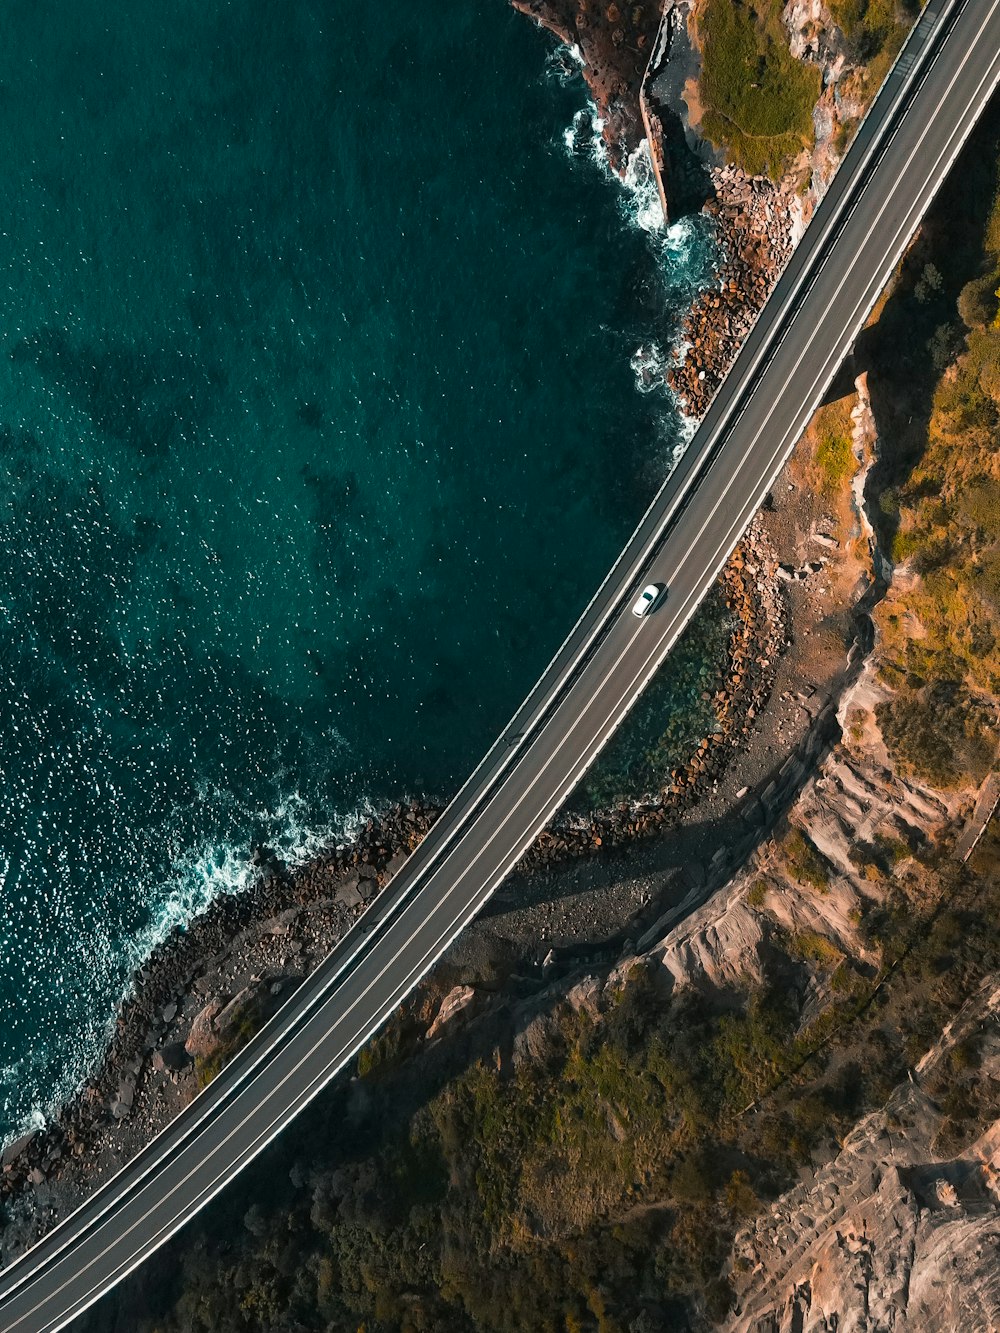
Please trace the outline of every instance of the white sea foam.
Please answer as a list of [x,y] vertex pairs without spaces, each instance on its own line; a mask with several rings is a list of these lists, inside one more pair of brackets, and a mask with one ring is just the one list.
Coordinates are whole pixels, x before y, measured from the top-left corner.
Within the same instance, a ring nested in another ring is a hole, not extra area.
[[578,112],[562,135],[567,152],[575,159],[584,159],[595,166],[617,186],[623,218],[646,235],[655,255],[663,289],[663,308],[675,315],[674,341],[658,337],[638,345],[630,359],[637,391],[645,395],[660,393],[669,406],[662,424],[667,465],[672,470],[693,435],[696,424],[682,414],[678,400],[667,381],[668,370],[682,359],[688,347],[680,341],[682,317],[699,293],[714,281],[717,256],[713,239],[713,223],[703,215],[686,216],[669,223],[665,220],[648,143],[645,138],[629,157],[623,175],[613,170],[603,135],[604,125],[591,98]]
[[635,377],[635,385],[638,392],[648,394],[664,388],[666,374],[674,360],[671,353],[654,341],[639,346],[630,358],[630,365]]
[[566,149],[574,158],[585,158],[599,167],[601,171],[619,187],[626,219],[651,236],[665,232],[663,213],[648,144],[645,138],[629,157],[623,174],[619,174],[611,165],[606,142],[603,137],[604,123],[593,100],[588,98],[587,105],[576,113],[562,135]]
[[659,236],[664,235],[670,229],[665,227],[665,221],[648,142],[645,138],[627,160],[623,181],[626,190],[631,197],[631,211],[636,225],[645,232]]
[[[128,950],[133,968],[140,966],[177,926],[184,927],[222,895],[242,892],[253,882],[254,873],[248,859],[248,846],[221,842],[184,856],[175,865],[175,880],[165,894],[159,894],[159,905],[148,927],[134,937]],[[368,800],[362,800],[354,808],[331,823],[315,824],[309,819],[307,803],[298,793],[290,793],[274,811],[259,811],[243,821],[279,830],[269,841],[290,867],[300,866],[326,848],[353,842],[368,820],[379,818],[384,811]],[[206,797],[218,806],[231,796],[220,791]]]
[[[105,936],[88,940],[94,977],[132,976],[177,927],[184,929],[222,895],[244,892],[254,880],[246,846],[220,841],[181,856],[174,864],[170,882],[150,895],[153,906],[149,923],[125,941]],[[0,1086],[40,1085],[39,1070],[45,1069],[49,1095],[8,1125],[6,1138],[0,1137],[0,1147],[50,1122],[96,1067],[112,1034],[117,1010],[131,992],[131,980],[106,1012],[95,1011],[85,1031],[78,1033],[74,1059],[53,1084],[48,1064],[49,1053],[41,1041],[18,1064],[0,1069]],[[316,824],[310,820],[306,800],[292,792],[273,811],[243,812],[242,823],[278,830],[268,840],[290,867],[300,866],[327,847],[352,843],[370,820],[377,820],[386,809],[365,798],[331,823]],[[220,808],[234,799],[230,792],[205,790],[198,796]]]
[[544,67],[544,74],[546,78],[562,86],[568,86],[577,78],[585,63],[583,52],[577,44],[567,45],[560,44],[547,55]]
[[583,157],[597,164],[613,175],[603,138],[604,122],[597,112],[596,104],[590,102],[588,106],[576,112],[569,126],[564,130],[563,138],[566,149],[574,157]]

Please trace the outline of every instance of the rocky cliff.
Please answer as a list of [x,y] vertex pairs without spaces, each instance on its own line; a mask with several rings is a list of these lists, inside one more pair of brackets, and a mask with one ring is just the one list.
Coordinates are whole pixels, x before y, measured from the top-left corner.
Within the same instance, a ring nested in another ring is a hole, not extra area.
[[1000,1090],[1000,978],[991,976],[881,1109],[863,1119],[845,1141],[837,1157],[765,1211],[737,1235],[731,1263],[738,1310],[723,1326],[733,1333],[820,1333],[893,1329],[903,1333],[961,1329],[983,1333],[1000,1327],[1000,1119],[966,1142],[951,1135],[940,1103],[951,1065],[975,1058],[976,1070],[965,1091],[983,1105],[996,1107]]

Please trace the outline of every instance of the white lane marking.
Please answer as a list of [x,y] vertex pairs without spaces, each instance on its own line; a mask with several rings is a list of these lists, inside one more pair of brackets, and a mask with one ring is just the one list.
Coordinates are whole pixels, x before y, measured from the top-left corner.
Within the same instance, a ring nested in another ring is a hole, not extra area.
[[[513,727],[520,733],[533,729],[539,716],[550,704],[592,647],[606,620],[598,621],[587,633],[555,681],[546,684],[546,678],[601,595],[615,577],[622,560],[672,482],[680,479],[681,485],[625,573],[618,572],[615,600],[620,600],[642,566],[650,547],[662,539],[681,503],[697,483],[701,462],[721,437],[733,430],[743,416],[726,413],[712,430],[712,435],[690,459],[686,458],[663,483],[625,543],[621,553],[550,660],[532,689],[446,808],[432,833],[437,835],[428,864],[417,869],[418,878],[434,871],[434,863],[462,832],[463,822],[446,829],[443,820],[456,818],[460,800],[477,779],[494,781],[509,768],[514,757],[524,748],[520,741],[511,747],[503,743]],[[909,52],[910,41],[901,49],[877,94],[859,122],[854,138],[857,143],[895,73],[900,72],[904,81],[893,102],[908,90],[932,29],[942,23],[954,7],[955,0],[946,0],[936,17],[925,12],[911,34],[920,49]],[[714,395],[718,401],[732,376],[740,371],[744,386],[737,386],[736,393],[752,385],[765,355],[775,349],[765,339],[752,361],[742,365],[739,355],[727,369]],[[786,307],[795,306],[805,283],[807,293],[825,266],[825,258],[810,278],[811,258],[807,257],[783,302]],[[865,148],[852,172],[852,179],[864,173],[882,142],[885,126]],[[829,218],[822,219],[825,233],[831,237],[841,220],[850,200],[849,188]],[[768,308],[765,302],[747,331],[743,346],[749,341]],[[925,79],[941,53],[937,52],[922,74]],[[812,248],[820,248],[826,242],[810,237]],[[680,477],[680,468],[685,466],[689,476]],[[386,905],[391,912],[397,908],[395,903]],[[491,757],[495,762],[487,778]],[[338,976],[350,959],[345,959]]]
[[[449,897],[450,898],[457,889],[462,880],[470,874],[474,866],[488,848],[494,842],[500,831],[513,816],[526,798],[532,787],[528,787],[516,804],[512,808],[501,825],[499,825],[492,835],[480,848],[477,852],[474,860],[466,869],[461,876],[448,891],[434,906],[435,911],[442,907]],[[687,561],[698,542],[705,529],[720,507],[728,492],[746,461],[747,455],[745,454],[726,486],[726,490],[721,495],[709,515],[699,533],[699,537],[689,547],[676,568],[679,570]],[[657,642],[657,648],[647,656],[640,671],[633,676],[633,681],[627,693],[630,694],[635,682],[646,668],[651,660],[655,657],[659,656],[663,643],[667,637],[672,637],[672,642],[679,634],[679,630],[675,631],[676,617],[671,623],[671,627],[669,631],[665,629],[664,633]],[[394,966],[397,958],[393,957],[366,988],[348,1008],[336,1020],[334,1026],[339,1025],[358,1004],[362,1001],[377,982],[381,980],[390,967]],[[619,666],[624,659],[628,654],[632,643],[644,626],[637,626],[631,637],[627,642],[626,647],[619,656],[610,671],[606,673],[605,677],[595,691],[591,691],[594,698],[598,692],[602,691],[608,682],[616,673]],[[274,1085],[266,1094],[266,1098],[269,1099],[279,1090],[291,1075],[297,1072],[298,1068],[317,1051],[333,1028],[330,1028],[310,1050],[307,1054],[303,1056],[287,1075],[279,1083]],[[548,768],[571,734],[576,728],[582,720],[582,716],[575,721],[573,725],[561,740],[558,746],[554,748],[545,762],[539,770],[533,775],[531,780],[532,786],[537,785],[537,782]],[[425,969],[425,962],[423,959],[416,969],[411,970],[402,986],[402,990],[398,986],[391,1003],[383,1009],[383,1020],[385,1014],[391,1011],[397,1002],[396,995],[408,993],[411,981],[414,976],[419,977]],[[240,1126],[236,1127],[215,1147],[211,1150],[213,1155],[223,1147],[237,1130],[249,1122],[253,1115],[246,1117]],[[776,450],[772,452],[771,459],[772,465],[774,459],[779,456],[786,444],[789,435],[795,430],[801,429],[793,426],[787,430],[785,434],[782,438],[782,443]],[[403,946],[405,948],[414,942],[420,932],[426,927],[429,922],[429,918],[425,918],[423,922],[418,926],[417,930],[412,933]],[[129,1234],[135,1227],[139,1225],[149,1217],[155,1209],[156,1205],[145,1214],[144,1214],[123,1233],[121,1233],[120,1239]],[[185,1177],[165,1195],[161,1196],[161,1200],[169,1197],[174,1193],[193,1176],[198,1168],[196,1168]],[[813,382],[814,386],[819,383],[821,377],[826,376],[829,366],[834,359],[831,355],[824,363],[822,371],[815,377]],[[501,872],[501,867],[508,865],[508,858],[505,856],[498,866],[491,872],[490,883],[491,885],[490,892],[492,892],[492,886],[493,876]],[[693,592],[684,605],[686,609],[693,601],[695,606],[701,601],[701,595]],[[904,226],[909,225],[909,220],[915,212],[919,213],[922,210],[919,201],[911,207],[910,212],[907,216],[907,222]],[[306,1032],[308,1028],[319,1016],[317,1012],[314,1012],[308,1022],[300,1030],[299,1036]],[[107,1254],[116,1242],[111,1242],[113,1243],[88,1263],[88,1267]],[[868,300],[867,293],[881,285],[882,281],[880,278],[872,281],[866,291],[866,295],[864,299]],[[458,916],[453,918],[452,925],[459,920],[465,920],[468,913],[466,908],[462,908]],[[732,532],[743,525],[742,518],[731,525],[727,535],[727,541]],[[948,147],[939,154],[935,166],[935,170],[948,153]],[[352,1041],[356,1041],[359,1036],[367,1029],[371,1027],[370,1022],[364,1025],[355,1035]],[[766,427],[766,422],[754,437],[751,447],[757,442]],[[213,1189],[212,1193],[203,1198],[199,1208],[219,1191]],[[934,113],[934,119],[939,114],[940,108],[948,94],[946,94],[939,103]],[[324,1086],[329,1077],[329,1065],[327,1069],[322,1077],[323,1081],[319,1086]],[[835,294],[839,294],[842,289],[846,279],[842,279],[836,290]],[[809,341],[805,346],[809,347],[816,336],[816,331],[815,327]],[[893,239],[894,244],[903,230],[902,225],[897,231]],[[989,76],[984,76],[980,83],[977,93],[987,81]],[[76,1318],[82,1309],[87,1309],[86,1305],[77,1308],[76,1312],[72,1317]],[[792,377],[789,376],[782,387],[782,393],[786,389]],[[993,4],[990,12],[992,14],[1000,0],[993,0]],[[829,313],[833,303],[831,300],[823,314],[825,315]],[[908,166],[916,154],[916,148],[910,156],[906,165]],[[350,1058],[350,1054],[344,1057],[338,1056],[337,1059],[341,1059],[343,1064]],[[259,1145],[256,1151],[260,1151],[260,1147],[266,1146],[267,1139],[264,1144],[260,1144],[259,1135],[256,1141]],[[863,302],[860,301],[855,304],[855,314],[861,306]],[[980,34],[990,20],[986,19],[980,30]],[[51,1295],[56,1295],[59,1291],[63,1290],[66,1284],[62,1287],[58,1288]],[[799,360],[796,364],[796,370],[804,357],[800,356]],[[443,936],[441,936],[433,948],[437,948]],[[41,1306],[37,1305],[28,1313],[32,1313]],[[399,924],[401,919],[398,919],[390,929]],[[886,204],[880,211],[879,218],[885,210]],[[744,511],[745,513],[747,508],[754,508],[755,504],[745,507]],[[172,1229],[176,1230],[184,1223],[180,1223]],[[188,1213],[184,1220],[186,1221],[193,1213]],[[959,72],[967,61],[968,55],[960,68]],[[162,1227],[158,1235],[164,1234]],[[957,79],[957,73],[952,82],[953,84]],[[284,1121],[283,1117],[280,1125],[279,1123],[279,1130]],[[89,1295],[98,1288],[92,1288]],[[23,1321],[23,1317],[16,1322],[19,1323]],[[269,1129],[278,1122],[274,1121]],[[602,729],[606,729],[607,723],[605,723]],[[39,1304],[44,1304],[50,1297]],[[13,1328],[17,1326],[16,1324],[9,1327]],[[173,1234],[172,1230],[166,1234]],[[927,122],[928,127],[932,122]],[[437,869],[433,874],[437,875]],[[425,955],[425,959],[430,955]],[[228,1173],[224,1180],[228,1178]],[[310,1101],[311,1097],[306,1099]],[[504,869],[503,873],[507,873]],[[274,1137],[273,1133],[270,1137]]]

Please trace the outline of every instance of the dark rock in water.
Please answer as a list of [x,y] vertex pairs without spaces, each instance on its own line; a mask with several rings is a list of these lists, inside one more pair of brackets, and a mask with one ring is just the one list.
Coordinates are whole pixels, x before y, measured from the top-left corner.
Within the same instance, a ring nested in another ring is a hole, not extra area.
[[273,849],[263,845],[258,845],[253,848],[251,855],[251,864],[258,869],[265,885],[270,885],[279,881],[286,874],[286,865]]

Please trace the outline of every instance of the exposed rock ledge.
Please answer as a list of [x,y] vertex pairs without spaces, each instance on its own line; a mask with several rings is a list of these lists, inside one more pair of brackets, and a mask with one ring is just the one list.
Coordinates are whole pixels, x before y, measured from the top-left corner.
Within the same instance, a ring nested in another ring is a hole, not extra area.
[[926,1088],[952,1051],[967,1037],[976,1036],[980,1061],[979,1080],[1000,1083],[1000,980],[991,976],[915,1069],[912,1081],[897,1087],[884,1108],[864,1118],[845,1142],[839,1155],[809,1182],[788,1193],[736,1237],[732,1281],[739,1294],[739,1310],[724,1326],[733,1333],[820,1333],[891,1329],[915,1333],[958,1329],[978,1333],[1000,1328],[1000,1119],[957,1157],[934,1150],[944,1117]]

